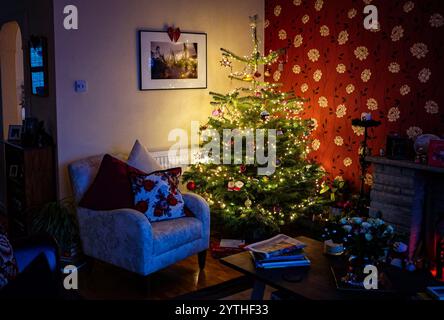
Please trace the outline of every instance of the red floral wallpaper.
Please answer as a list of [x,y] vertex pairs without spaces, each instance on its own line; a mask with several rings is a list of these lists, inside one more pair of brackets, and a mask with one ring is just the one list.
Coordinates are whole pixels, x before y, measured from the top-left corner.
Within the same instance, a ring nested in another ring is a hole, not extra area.
[[[282,64],[270,67],[268,80],[284,83],[283,90],[294,90],[297,94],[310,99],[306,106],[304,117],[316,119],[317,127],[314,133],[311,156],[319,162],[331,175],[355,182],[359,180],[359,150],[364,131],[351,125],[351,119],[360,117],[363,112],[371,112],[374,119],[382,121],[382,126],[371,130],[372,139],[370,146],[374,154],[379,154],[380,147],[384,149],[387,133],[394,132],[414,137],[422,133],[444,134],[444,89],[442,81],[444,69],[444,1],[440,0],[334,0],[266,0],[265,41],[266,50],[288,47],[286,56],[281,59]],[[364,7],[368,4],[376,5],[379,12],[379,29],[371,31],[364,29]],[[366,183],[372,185],[372,174],[367,174]]]

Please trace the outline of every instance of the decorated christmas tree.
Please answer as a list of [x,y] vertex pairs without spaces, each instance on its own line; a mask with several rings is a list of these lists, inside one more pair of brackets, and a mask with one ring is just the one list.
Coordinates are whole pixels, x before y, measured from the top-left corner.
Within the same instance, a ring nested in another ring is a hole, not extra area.
[[[278,231],[281,226],[290,223],[309,208],[316,204],[320,181],[324,173],[317,164],[307,159],[310,149],[310,136],[315,124],[310,120],[304,120],[299,115],[306,101],[292,93],[279,91],[280,84],[262,81],[261,69],[267,73],[271,65],[278,62],[283,49],[263,56],[259,51],[259,40],[257,34],[257,16],[250,18],[253,46],[252,53],[248,56],[241,56],[223,48],[221,65],[231,69],[230,80],[239,82],[240,86],[226,94],[212,93],[214,110],[206,125],[200,128],[202,136],[210,130],[222,137],[228,128],[233,134],[243,136],[241,142],[244,147],[241,153],[235,151],[235,139],[218,139],[217,142],[224,155],[213,152],[201,157],[202,161],[194,165],[183,175],[188,189],[203,196],[210,203],[212,217],[213,229],[221,232],[223,236],[255,240],[266,237]],[[268,160],[272,160],[271,169],[264,169],[264,163],[260,161],[260,155],[268,154]],[[242,71],[233,71],[234,63],[243,65]],[[260,132],[265,134],[263,146],[257,139]],[[255,133],[255,140],[248,138],[246,133]],[[214,140],[217,135],[213,134],[208,140]],[[226,150],[230,156],[227,160]]]

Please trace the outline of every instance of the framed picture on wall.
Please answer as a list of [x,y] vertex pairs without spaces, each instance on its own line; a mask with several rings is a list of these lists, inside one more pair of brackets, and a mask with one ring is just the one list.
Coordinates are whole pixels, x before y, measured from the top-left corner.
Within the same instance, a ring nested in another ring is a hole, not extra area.
[[155,31],[145,31],[141,30],[139,34],[140,60],[140,90],[156,90],[179,89],[203,89],[207,88],[207,35],[204,33],[181,33],[177,41],[171,40],[167,32]]
[[22,138],[22,126],[20,125],[9,125],[8,136],[8,141],[15,142],[20,142]]

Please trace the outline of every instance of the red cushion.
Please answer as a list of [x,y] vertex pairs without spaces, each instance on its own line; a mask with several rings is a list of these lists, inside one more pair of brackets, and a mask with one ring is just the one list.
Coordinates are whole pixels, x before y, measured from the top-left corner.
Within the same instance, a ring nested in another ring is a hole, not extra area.
[[94,210],[112,210],[126,208],[134,208],[134,200],[131,183],[130,176],[133,173],[144,174],[144,173],[130,166],[124,162],[109,155],[105,155],[95,179],[91,186],[85,194],[82,200],[80,201],[79,206]]

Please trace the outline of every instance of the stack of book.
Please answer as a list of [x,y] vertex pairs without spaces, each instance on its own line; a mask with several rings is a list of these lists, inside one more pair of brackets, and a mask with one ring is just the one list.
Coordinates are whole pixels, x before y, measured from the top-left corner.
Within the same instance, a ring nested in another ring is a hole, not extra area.
[[245,249],[249,251],[254,261],[257,268],[269,269],[276,268],[303,267],[310,266],[311,262],[304,253],[305,244],[300,241],[282,234],[280,234],[270,239],[247,246]]

